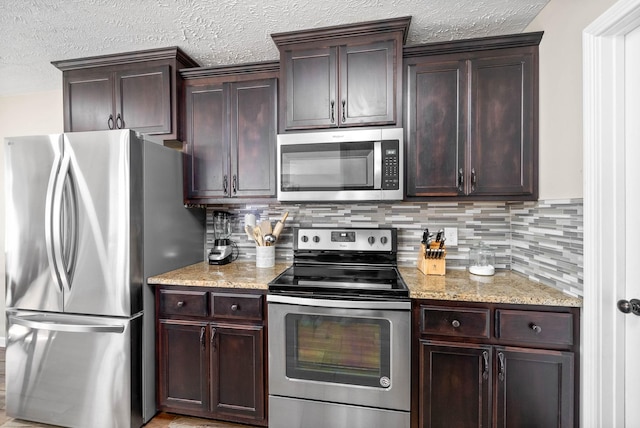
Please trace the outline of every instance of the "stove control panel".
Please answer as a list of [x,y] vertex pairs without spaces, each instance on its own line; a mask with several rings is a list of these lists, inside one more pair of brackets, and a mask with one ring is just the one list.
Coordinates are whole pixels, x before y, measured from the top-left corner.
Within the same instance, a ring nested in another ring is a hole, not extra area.
[[336,229],[332,228],[301,228],[296,231],[296,246],[298,250],[330,251],[334,250],[353,251],[394,251],[396,229],[372,228]]

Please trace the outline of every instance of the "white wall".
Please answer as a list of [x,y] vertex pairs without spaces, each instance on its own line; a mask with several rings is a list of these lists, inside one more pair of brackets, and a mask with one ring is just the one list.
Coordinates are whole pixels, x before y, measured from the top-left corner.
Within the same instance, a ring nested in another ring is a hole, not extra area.
[[[0,142],[4,142],[5,137],[63,132],[63,113],[62,90],[59,90],[11,96],[0,97]],[[4,144],[0,144],[0,189],[3,189],[0,198],[0,255],[0,281],[1,285],[0,306],[0,345],[4,346],[5,330],[5,285],[4,244],[5,215],[4,204]]]
[[550,199],[583,198],[582,87],[582,30],[616,2],[613,0],[551,0],[525,31],[545,31],[540,46],[540,73],[539,138],[540,144],[539,195],[541,200]]

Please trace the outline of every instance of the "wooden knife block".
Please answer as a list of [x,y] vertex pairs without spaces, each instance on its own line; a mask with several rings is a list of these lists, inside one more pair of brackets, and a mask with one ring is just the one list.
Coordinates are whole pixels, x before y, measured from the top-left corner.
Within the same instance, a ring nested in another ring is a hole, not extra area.
[[[441,276],[445,275],[446,271],[446,264],[445,260],[446,254],[446,249],[441,258],[436,259],[426,258],[426,249],[425,244],[421,244],[420,249],[417,260],[417,267],[423,274],[428,275],[437,275]],[[439,243],[432,243],[431,249],[435,249],[439,248]]]

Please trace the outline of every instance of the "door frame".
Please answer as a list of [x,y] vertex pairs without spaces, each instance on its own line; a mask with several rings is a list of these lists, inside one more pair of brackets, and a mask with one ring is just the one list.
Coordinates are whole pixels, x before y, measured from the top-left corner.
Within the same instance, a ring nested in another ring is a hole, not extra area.
[[[582,322],[581,425],[585,427],[624,426],[625,416],[624,393],[624,315],[617,310],[615,302],[625,294],[625,170],[624,166],[625,148],[624,96],[625,92],[624,69],[625,35],[640,25],[640,0],[620,0],[583,31],[583,81],[584,195],[584,297]],[[608,242],[606,250],[601,242]]]

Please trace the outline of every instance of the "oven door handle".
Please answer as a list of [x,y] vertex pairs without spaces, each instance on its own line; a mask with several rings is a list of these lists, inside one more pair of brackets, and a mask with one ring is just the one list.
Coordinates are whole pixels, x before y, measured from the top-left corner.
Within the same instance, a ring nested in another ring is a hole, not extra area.
[[336,299],[309,298],[285,295],[273,294],[267,294],[267,302],[272,303],[278,303],[294,305],[334,308],[363,309],[398,310],[411,310],[411,300],[358,300]]

